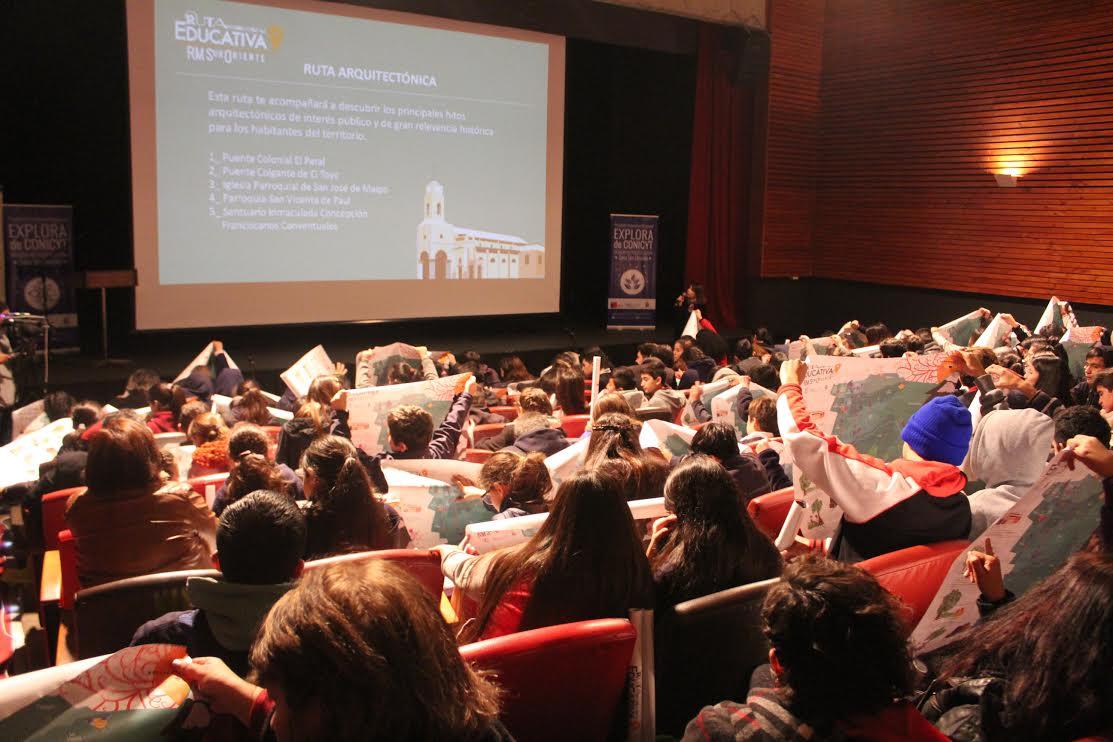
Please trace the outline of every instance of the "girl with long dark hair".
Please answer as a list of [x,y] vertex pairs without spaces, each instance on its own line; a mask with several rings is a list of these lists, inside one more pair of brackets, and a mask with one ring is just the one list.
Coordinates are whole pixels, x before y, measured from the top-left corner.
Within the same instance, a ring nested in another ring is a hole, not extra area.
[[399,515],[391,508],[375,498],[367,473],[358,457],[356,448],[348,439],[332,435],[316,438],[302,456],[301,468],[305,474],[304,491],[310,504],[306,512],[308,531],[307,535],[306,558],[311,559],[344,553],[406,547],[410,538]]
[[1113,734],[1113,557],[1107,554],[1077,553],[1057,571],[1013,603],[1001,608],[965,634],[942,664],[936,690],[924,706],[924,714],[954,740],[1048,740],[1069,740]]
[[621,413],[608,413],[593,422],[584,464],[584,469],[595,469],[612,460],[620,460],[626,464],[629,477],[624,483],[623,490],[628,500],[648,499],[662,496],[664,484],[669,472],[668,465],[662,455],[654,450],[645,451],[639,442],[640,423]]
[[657,589],[657,606],[661,608],[728,588],[779,576],[782,566],[780,554],[768,538],[758,531],[747,514],[743,502],[731,476],[721,465],[709,456],[694,456],[687,459],[672,472],[665,485],[665,508],[671,514],[656,521],[648,553]]
[[485,639],[534,628],[597,618],[626,617],[631,608],[649,608],[652,604],[652,577],[619,481],[601,472],[584,471],[564,481],[559,488],[549,515],[532,539],[522,545],[480,556],[469,555],[453,546],[436,547],[442,556],[442,571],[466,594],[480,602],[477,618],[464,629],[463,640]]

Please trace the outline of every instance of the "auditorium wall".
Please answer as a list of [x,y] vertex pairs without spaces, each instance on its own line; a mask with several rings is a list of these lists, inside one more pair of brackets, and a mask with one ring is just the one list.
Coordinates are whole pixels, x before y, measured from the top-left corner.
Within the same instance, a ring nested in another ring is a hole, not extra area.
[[[954,3],[919,0],[773,0],[769,22],[772,40],[769,147],[762,277],[816,277],[802,297],[809,309],[832,305],[876,307],[926,320],[946,292],[965,292],[967,301],[990,296],[1021,297],[1016,307],[1038,306],[1052,292],[1080,304],[1113,305],[1113,34],[1108,3],[1085,0],[988,0]],[[789,281],[751,285],[754,296],[786,303],[794,290]],[[993,173],[1009,169],[1022,173],[1015,188],[997,187]]]

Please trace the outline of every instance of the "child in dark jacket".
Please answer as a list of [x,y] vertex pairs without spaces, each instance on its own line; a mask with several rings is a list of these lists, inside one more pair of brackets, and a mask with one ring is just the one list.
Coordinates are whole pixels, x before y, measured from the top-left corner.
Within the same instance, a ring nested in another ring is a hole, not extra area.
[[219,577],[190,577],[185,586],[194,609],[168,613],[141,626],[134,635],[131,646],[161,643],[184,645],[191,656],[216,656],[224,660],[238,675],[245,676],[248,669],[247,654],[258,627],[274,603],[291,588],[302,570],[306,535],[306,518],[288,495],[263,490],[252,493],[228,506],[221,517],[216,530],[217,555],[215,561],[223,574]]

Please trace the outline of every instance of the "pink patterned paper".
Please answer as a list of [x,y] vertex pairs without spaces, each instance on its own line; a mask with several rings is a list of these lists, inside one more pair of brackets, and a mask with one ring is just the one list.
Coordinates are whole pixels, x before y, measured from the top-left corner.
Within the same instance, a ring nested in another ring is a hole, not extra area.
[[185,647],[161,644],[132,647],[117,652],[61,686],[57,693],[75,706],[103,712],[149,709],[171,709],[179,706],[188,693],[188,686],[169,671],[172,660],[186,656]]

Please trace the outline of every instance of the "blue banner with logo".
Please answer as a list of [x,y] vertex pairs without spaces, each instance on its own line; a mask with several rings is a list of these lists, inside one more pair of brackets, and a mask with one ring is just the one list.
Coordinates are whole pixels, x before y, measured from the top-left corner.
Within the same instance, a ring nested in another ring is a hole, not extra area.
[[656,277],[658,242],[658,217],[654,215],[633,215],[611,214],[611,266],[607,321],[607,329],[656,329]]
[[3,224],[6,252],[6,280],[7,300],[11,311],[46,316],[51,327],[50,338],[51,349],[78,346],[77,311],[72,279],[73,267],[73,215],[71,206],[5,204],[3,208]]

